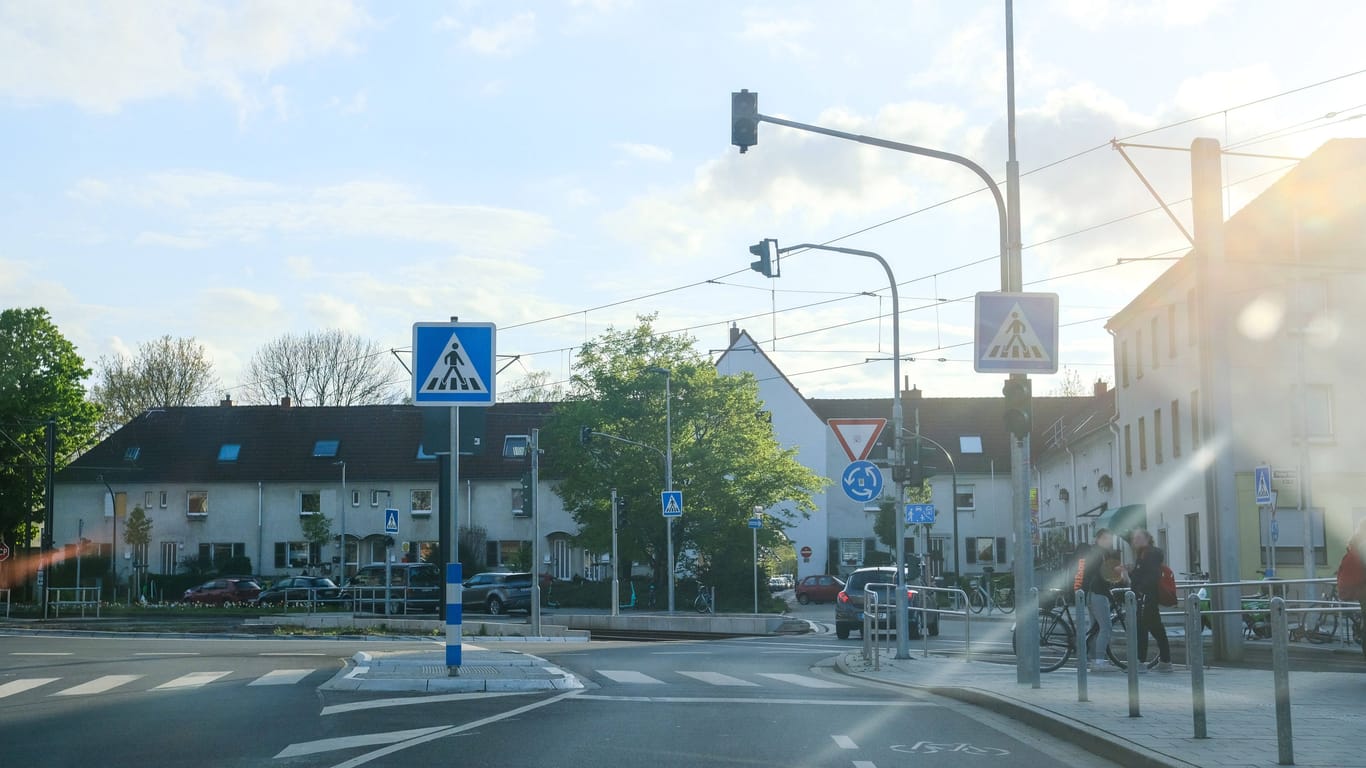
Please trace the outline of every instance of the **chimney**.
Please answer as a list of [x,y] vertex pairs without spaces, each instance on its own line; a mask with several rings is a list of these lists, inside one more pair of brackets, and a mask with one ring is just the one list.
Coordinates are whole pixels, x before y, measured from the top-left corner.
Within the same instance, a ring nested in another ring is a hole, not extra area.
[[1102,379],[1097,379],[1093,387],[1094,396],[1098,398],[1103,396],[1107,393],[1108,389],[1106,382]]
[[732,324],[729,330],[729,344],[732,348],[737,343],[741,335],[741,331],[735,323]]
[[909,383],[909,376],[905,376],[903,383],[903,398],[914,400],[920,400],[923,395],[922,391]]
[[287,408],[291,407],[291,398],[287,395],[281,397],[280,402],[280,408]]
[[220,407],[231,407],[233,403],[229,394],[225,393],[223,398],[220,402]]

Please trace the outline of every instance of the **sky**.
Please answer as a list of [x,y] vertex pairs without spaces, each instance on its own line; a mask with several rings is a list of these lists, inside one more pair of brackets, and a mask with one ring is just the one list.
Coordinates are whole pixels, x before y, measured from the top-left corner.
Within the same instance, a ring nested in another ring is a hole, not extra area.
[[[715,359],[733,323],[749,332],[807,397],[883,397],[890,392],[891,304],[887,278],[872,260],[811,250],[786,256],[776,280],[750,270],[748,246],[765,237],[881,252],[901,285],[903,374],[928,397],[1000,394],[1001,376],[973,373],[973,294],[1000,289],[995,208],[979,181],[963,167],[764,123],[747,154],[729,146],[730,92],[756,90],[761,113],[966,155],[1004,181],[1007,150],[1005,3],[961,0],[744,3],[625,0],[382,2],[143,0],[134,2],[0,0],[0,308],[43,306],[90,365],[166,334],[203,343],[225,393],[241,400],[253,352],[279,335],[339,327],[407,356],[415,321],[495,322],[504,393],[532,371],[567,380],[579,344],[655,312],[657,330],[692,335],[699,357]],[[1025,289],[1060,296],[1059,368],[1083,382],[1113,378],[1112,345],[1103,324],[1186,249],[1184,240],[1110,143],[1114,137],[1165,149],[1129,149],[1138,166],[1189,227],[1189,144],[1199,136],[1256,156],[1225,159],[1226,207],[1232,213],[1329,138],[1366,135],[1366,62],[1359,43],[1366,3],[1263,0],[1037,0],[1014,4],[1016,124]],[[1063,375],[1036,379],[1035,394],[1057,390]],[[406,373],[394,363],[395,389],[407,390]]]

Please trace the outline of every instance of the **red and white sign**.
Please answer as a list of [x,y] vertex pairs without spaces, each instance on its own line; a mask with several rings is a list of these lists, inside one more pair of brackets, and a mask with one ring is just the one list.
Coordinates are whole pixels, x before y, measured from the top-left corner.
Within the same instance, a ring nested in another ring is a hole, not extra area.
[[866,460],[886,424],[886,419],[876,418],[844,418],[842,419],[829,419],[828,423],[836,438],[851,462]]
[[8,559],[10,554],[9,546],[0,541],[0,562],[4,561]]
[[812,547],[808,546],[803,546],[800,551],[801,556],[805,559],[809,560],[813,553]]

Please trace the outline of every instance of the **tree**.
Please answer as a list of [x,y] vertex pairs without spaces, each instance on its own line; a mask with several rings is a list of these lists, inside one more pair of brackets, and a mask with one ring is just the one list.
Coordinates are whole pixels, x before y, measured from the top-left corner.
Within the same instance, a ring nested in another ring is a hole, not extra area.
[[91,399],[102,407],[101,433],[109,434],[149,409],[195,405],[203,403],[217,387],[218,383],[204,346],[191,338],[176,338],[166,335],[156,340],[140,344],[134,356],[117,355],[101,358],[97,364],[96,382],[92,388]]
[[390,352],[373,341],[336,329],[301,334],[286,334],[258,348],[249,365],[246,389],[248,399],[258,403],[272,404],[287,396],[297,405],[326,406],[341,406],[395,402],[400,398],[399,385],[409,377],[397,375]]
[[322,513],[318,512],[313,514],[300,517],[300,524],[304,538],[310,544],[309,559],[310,567],[320,565],[313,556],[315,551],[320,552],[322,547],[326,545],[331,539],[331,519]]
[[1060,378],[1049,395],[1060,397],[1081,397],[1091,395],[1091,390],[1082,380],[1077,370],[1072,368],[1064,368]]
[[135,567],[134,575],[136,583],[135,591],[142,595],[142,571],[147,565],[147,547],[150,542],[153,523],[147,516],[142,506],[138,505],[130,512],[125,521],[123,539],[135,552],[135,566],[142,566],[142,570]]
[[[879,509],[874,520],[873,531],[879,542],[895,555],[897,548],[895,544],[895,533],[896,515],[900,506],[904,515],[904,506],[895,503],[893,498],[885,497],[879,501]],[[931,499],[931,489],[927,484],[917,487],[907,487],[905,503],[929,503]],[[913,538],[915,526],[907,525],[904,528],[907,538]]]
[[99,406],[86,400],[83,380],[91,374],[73,345],[61,334],[44,308],[8,309],[0,312],[0,535],[9,541],[30,541],[42,520],[45,473],[45,423],[48,418],[56,419],[56,468],[61,469],[73,456],[93,443],[100,412]]
[[[596,552],[608,552],[611,538],[610,490],[615,486],[628,511],[620,536],[620,560],[651,563],[656,582],[664,584],[666,573],[666,531],[658,511],[663,487],[666,422],[665,379],[657,370],[668,369],[670,379],[675,488],[685,492],[684,515],[674,522],[674,547],[681,562],[695,552],[694,568],[705,581],[728,593],[741,594],[739,587],[751,583],[751,536],[746,523],[756,505],[775,512],[775,519],[760,531],[760,548],[769,552],[786,543],[781,531],[814,508],[812,497],[827,481],[797,461],[795,449],[781,449],[759,401],[757,384],[752,376],[721,376],[694,351],[692,339],[655,334],[651,317],[641,317],[636,328],[609,331],[581,348],[567,399],[557,407],[541,436],[544,470],[580,527],[577,544]],[[593,436],[586,447],[579,440],[583,425],[621,440]]]
[[558,402],[565,399],[566,392],[563,384],[551,381],[551,372],[543,370],[529,372],[523,377],[515,381],[507,388],[499,387],[499,400],[505,402]]

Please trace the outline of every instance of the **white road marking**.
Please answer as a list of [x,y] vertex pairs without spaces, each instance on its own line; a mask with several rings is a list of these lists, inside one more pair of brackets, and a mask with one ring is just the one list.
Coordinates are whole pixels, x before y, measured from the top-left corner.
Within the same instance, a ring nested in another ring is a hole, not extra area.
[[107,675],[67,689],[51,694],[55,696],[66,696],[87,695],[101,693],[129,683],[142,677],[142,675]]
[[408,730],[333,738],[290,745],[275,756],[276,759],[284,759],[358,747],[393,744],[443,730],[450,726],[438,726]]
[[825,689],[834,688],[847,688],[851,686],[802,675],[783,673],[757,673],[764,677],[804,687]]
[[363,675],[369,672],[369,666],[357,666],[345,675],[343,679],[354,679],[359,675]]
[[709,651],[656,651],[650,653],[653,655],[713,655],[713,653]]
[[839,748],[843,749],[850,750],[858,748],[855,742],[847,735],[832,735],[831,737]]
[[757,686],[757,684],[727,675],[721,673],[704,671],[700,672],[688,671],[679,671],[678,674],[692,678],[708,684],[720,686]]
[[133,656],[197,656],[201,654],[195,652],[137,652]]
[[29,679],[22,679],[0,684],[0,698],[5,698],[55,681],[61,678],[33,678]]
[[852,768],[876,768],[876,764],[871,761],[853,761]]
[[231,674],[231,671],[208,671],[190,673],[157,686],[151,690],[172,690],[201,687],[218,679]]
[[806,706],[819,705],[823,707],[925,707],[938,706],[927,702],[872,700],[785,699],[759,698],[685,697],[615,696],[609,695],[582,694],[579,698],[584,700],[597,701],[648,703],[757,704],[801,705]]
[[68,656],[72,655],[72,652],[12,652],[8,655],[15,656]]
[[311,673],[313,669],[278,669],[267,673],[248,684],[250,686],[288,685],[298,683]]
[[597,670],[598,673],[615,681],[620,683],[643,684],[663,684],[663,681],[636,671],[624,670]]
[[321,657],[329,655],[321,652],[262,652],[257,655],[267,657],[289,657],[293,656],[308,657]]
[[326,707],[320,712],[321,716],[347,713],[356,711],[422,704],[441,703],[475,699],[498,698],[513,696],[540,695],[542,691],[526,691],[483,693],[464,693],[382,699],[354,702]]

